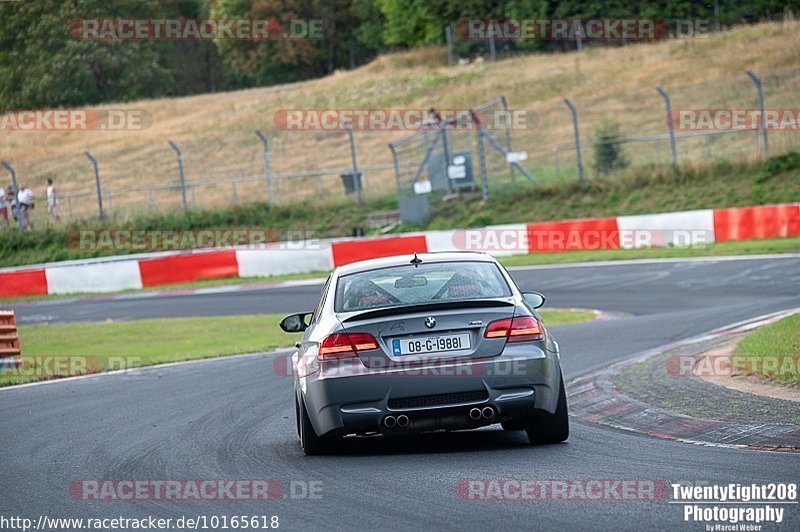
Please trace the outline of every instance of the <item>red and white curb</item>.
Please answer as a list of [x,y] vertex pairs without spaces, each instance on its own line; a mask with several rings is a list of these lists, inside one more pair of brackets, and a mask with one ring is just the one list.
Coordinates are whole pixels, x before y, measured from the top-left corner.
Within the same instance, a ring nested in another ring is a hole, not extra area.
[[715,209],[641,215],[501,225],[475,229],[461,229],[403,234],[374,238],[320,240],[300,242],[266,244],[253,248],[222,248],[127,255],[0,269],[0,297],[97,292],[114,292],[209,279],[245,277],[264,277],[325,271],[360,260],[402,254],[453,251],[484,251],[496,256],[501,256],[581,250],[620,249],[706,244],[735,240],[799,236],[800,232],[800,203]]
[[583,421],[658,438],[705,446],[747,449],[800,452],[800,425],[785,423],[763,423],[753,424],[692,417],[649,405],[643,402],[624,395],[613,386],[612,379],[626,368],[679,347],[692,346],[706,341],[749,331],[798,313],[800,308],[774,313],[729,325],[699,336],[673,343],[651,350],[598,371],[571,380],[567,385],[571,416]]

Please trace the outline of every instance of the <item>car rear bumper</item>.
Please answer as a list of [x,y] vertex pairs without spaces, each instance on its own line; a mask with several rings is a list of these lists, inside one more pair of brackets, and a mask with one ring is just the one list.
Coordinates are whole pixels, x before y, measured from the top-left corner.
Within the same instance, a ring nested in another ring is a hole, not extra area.
[[[316,432],[320,435],[331,433],[343,435],[373,433],[393,434],[474,428],[531,415],[538,411],[555,412],[560,384],[560,368],[557,354],[528,347],[525,351],[508,349],[499,357],[473,360],[428,370],[421,368],[413,370],[373,371],[365,370],[356,375],[328,377],[312,376],[302,379],[303,399]],[[407,424],[388,426],[385,422],[387,416],[394,416],[395,423],[401,415],[407,417]],[[470,410],[492,408],[492,416],[470,417]]]

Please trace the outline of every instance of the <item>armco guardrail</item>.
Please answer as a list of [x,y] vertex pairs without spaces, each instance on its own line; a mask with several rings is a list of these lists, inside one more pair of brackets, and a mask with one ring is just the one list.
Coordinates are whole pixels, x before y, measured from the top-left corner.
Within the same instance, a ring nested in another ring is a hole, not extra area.
[[323,271],[356,261],[399,254],[450,251],[483,251],[497,256],[593,249],[629,249],[649,247],[694,245],[737,240],[800,236],[800,203],[712,209],[653,214],[501,225],[481,228],[422,232],[371,238],[324,240],[302,243],[274,243],[245,248],[210,249],[130,255],[38,265],[0,270],[0,297],[35,295],[117,291],[199,280],[232,277],[263,277],[287,274]]

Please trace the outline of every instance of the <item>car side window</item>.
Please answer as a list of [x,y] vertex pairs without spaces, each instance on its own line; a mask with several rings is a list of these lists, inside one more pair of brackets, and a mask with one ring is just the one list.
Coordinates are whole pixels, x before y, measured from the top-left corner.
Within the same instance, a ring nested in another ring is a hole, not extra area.
[[320,314],[330,286],[332,276],[329,276],[322,290],[318,301],[311,318],[311,322],[312,324],[317,322]]

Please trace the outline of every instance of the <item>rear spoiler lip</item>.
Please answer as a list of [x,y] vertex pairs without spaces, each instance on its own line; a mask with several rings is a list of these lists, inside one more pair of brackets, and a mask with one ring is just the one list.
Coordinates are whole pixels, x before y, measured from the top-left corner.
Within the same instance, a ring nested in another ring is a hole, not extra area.
[[422,313],[428,311],[461,309],[471,307],[487,308],[496,307],[517,307],[512,297],[507,298],[493,299],[480,299],[421,304],[405,305],[370,310],[360,311],[353,313],[337,313],[337,316],[342,324],[353,321],[413,313]]

